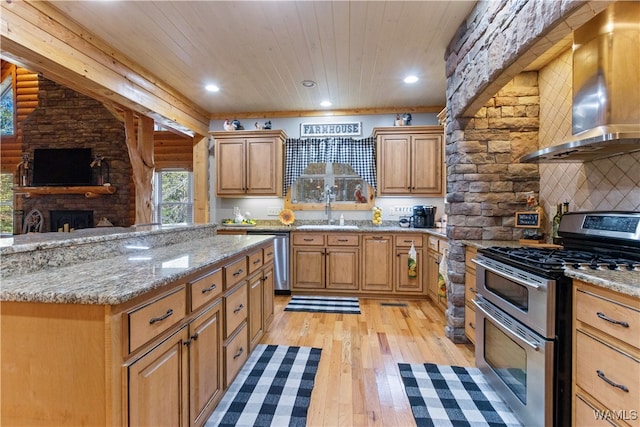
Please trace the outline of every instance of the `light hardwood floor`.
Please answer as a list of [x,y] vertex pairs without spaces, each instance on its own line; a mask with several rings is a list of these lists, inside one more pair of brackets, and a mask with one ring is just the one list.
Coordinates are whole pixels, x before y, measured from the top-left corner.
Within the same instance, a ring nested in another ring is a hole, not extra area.
[[[323,349],[307,418],[307,426],[416,426],[411,411],[397,367],[397,363],[432,363],[465,366],[474,366],[473,346],[469,344],[454,344],[444,334],[444,315],[428,301],[360,299],[361,315],[343,314],[286,312],[284,308],[289,300],[289,296],[275,296],[275,317],[261,343],[272,344],[316,347]],[[404,303],[405,307],[383,306],[382,303]]]

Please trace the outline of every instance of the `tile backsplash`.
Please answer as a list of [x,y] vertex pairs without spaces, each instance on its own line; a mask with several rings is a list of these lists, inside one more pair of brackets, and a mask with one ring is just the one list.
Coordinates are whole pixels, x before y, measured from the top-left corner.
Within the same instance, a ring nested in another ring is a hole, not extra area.
[[[569,200],[571,211],[600,210],[617,210],[640,211],[640,152],[636,152],[595,161],[583,163],[540,164],[540,198],[543,202],[547,217],[551,218],[555,212],[555,204]],[[571,113],[572,62],[571,51],[567,51],[542,69],[539,73],[540,103],[540,120],[539,143],[541,148],[562,143],[572,136]]]

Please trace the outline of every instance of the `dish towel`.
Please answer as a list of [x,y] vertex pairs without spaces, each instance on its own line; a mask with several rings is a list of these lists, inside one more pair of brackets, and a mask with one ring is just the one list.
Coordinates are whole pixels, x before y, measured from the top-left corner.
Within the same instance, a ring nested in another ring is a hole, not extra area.
[[448,249],[445,249],[439,265],[438,284],[438,296],[441,297],[446,298],[446,284],[448,277],[447,271],[447,267]]
[[408,277],[413,278],[417,277],[417,252],[414,245],[413,240],[410,249],[408,253]]

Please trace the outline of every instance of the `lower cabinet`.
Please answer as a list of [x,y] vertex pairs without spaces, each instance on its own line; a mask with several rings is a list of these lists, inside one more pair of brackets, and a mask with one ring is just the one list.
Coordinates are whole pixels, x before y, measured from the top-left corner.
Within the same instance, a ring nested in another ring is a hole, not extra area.
[[448,241],[446,238],[442,238],[430,235],[428,238],[428,245],[427,256],[428,260],[427,273],[427,292],[430,299],[443,311],[447,309],[447,303],[446,296],[440,295],[439,288],[439,271],[441,262],[446,251],[448,251]]
[[249,279],[248,283],[249,289],[249,310],[251,314],[249,321],[249,341],[251,351],[255,347],[262,336],[263,332],[264,305],[263,300],[264,286],[262,273],[259,273]]
[[381,233],[381,234],[363,235],[362,252],[363,263],[361,290],[369,292],[392,292],[393,288],[393,263],[394,258],[393,245],[393,237],[391,234]]
[[[396,261],[394,267],[394,290],[400,293],[423,294],[424,286],[424,277],[423,273],[425,266],[423,259],[423,235],[397,235],[395,238],[395,257]],[[408,269],[408,265],[409,251],[413,243],[416,253],[416,268],[414,274],[410,275]]]
[[472,261],[475,257],[477,253],[477,249],[473,247],[466,247],[465,256],[465,324],[464,328],[466,337],[475,345],[475,305],[471,302],[475,298],[476,280],[476,270],[475,265]]

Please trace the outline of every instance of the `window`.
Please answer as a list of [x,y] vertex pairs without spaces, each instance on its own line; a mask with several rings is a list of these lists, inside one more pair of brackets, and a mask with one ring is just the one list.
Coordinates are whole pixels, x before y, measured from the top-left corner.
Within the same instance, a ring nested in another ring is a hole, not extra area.
[[188,224],[193,222],[193,176],[192,172],[184,170],[164,170],[156,172],[154,181],[155,195],[156,221],[163,224]]
[[14,135],[14,100],[13,91],[12,76],[10,73],[0,84],[0,135]]
[[0,234],[5,235],[9,235],[13,234],[13,194],[12,190],[13,182],[13,174],[0,174]]

